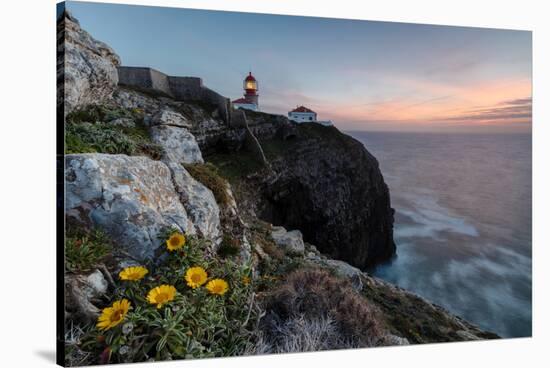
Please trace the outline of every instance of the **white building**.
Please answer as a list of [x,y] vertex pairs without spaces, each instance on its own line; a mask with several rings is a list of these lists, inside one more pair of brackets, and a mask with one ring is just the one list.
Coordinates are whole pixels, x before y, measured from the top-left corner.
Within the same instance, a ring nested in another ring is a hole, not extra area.
[[316,122],[317,120],[317,113],[312,110],[307,108],[303,106],[299,106],[293,110],[289,112],[288,111],[288,116],[289,120],[291,120],[297,123],[312,122]]
[[289,112],[288,113],[288,119],[297,123],[314,122],[326,126],[333,126],[332,120],[317,120],[317,113],[312,110],[307,108],[303,106],[300,106]]

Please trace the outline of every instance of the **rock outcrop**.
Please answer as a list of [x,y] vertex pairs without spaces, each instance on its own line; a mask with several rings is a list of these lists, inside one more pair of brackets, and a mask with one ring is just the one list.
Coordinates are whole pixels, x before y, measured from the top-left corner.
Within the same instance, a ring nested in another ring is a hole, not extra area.
[[305,240],[317,246],[319,250],[332,258],[343,260],[359,268],[364,268],[389,258],[396,252],[393,237],[393,209],[391,208],[389,191],[380,171],[377,160],[369,153],[361,143],[332,127],[326,127],[313,123],[298,126],[298,135],[291,141],[287,141],[287,148],[271,163],[275,174],[264,181],[262,212],[261,216],[278,225],[302,231]]
[[70,274],[65,277],[65,286],[66,294],[65,301],[66,305],[65,307],[67,312],[77,318],[81,318],[87,321],[94,321],[101,311],[94,305],[107,291],[108,287],[108,283],[101,271],[96,269],[88,274]]
[[186,210],[188,215],[193,223],[196,231],[200,235],[215,241],[216,244],[220,233],[220,209],[212,192],[206,187],[193,178],[181,165],[171,162],[168,166],[172,174],[172,178],[175,190],[179,194],[181,202]]
[[58,92],[58,105],[63,102],[65,115],[76,108],[91,104],[99,104],[109,99],[116,88],[118,83],[118,75],[116,67],[120,64],[120,58],[108,45],[95,39],[87,32],[81,28],[77,20],[68,14],[58,20],[58,80],[63,82],[57,84],[65,90]]
[[[332,127],[326,127],[314,123],[289,126],[275,120],[276,132],[267,134],[261,141],[270,162],[270,170],[254,169],[241,176],[243,192],[240,199],[251,209],[251,213],[268,222],[290,229],[301,230],[305,241],[316,245],[321,252],[332,258],[342,260],[362,269],[390,258],[396,253],[393,238],[393,210],[390,203],[390,195],[376,160],[361,143]],[[219,165],[239,168],[226,159]],[[259,120],[262,114],[255,112],[254,119]],[[267,120],[272,119],[270,114],[264,114]]]
[[287,231],[284,227],[278,226],[274,226],[272,230],[271,235],[276,244],[284,249],[287,253],[292,254],[299,254],[303,255],[304,251],[304,244],[301,232],[298,230]]
[[202,163],[204,162],[201,151],[193,135],[185,128],[177,126],[165,125],[157,125],[150,128],[150,132],[152,141],[160,145],[164,151],[163,160],[172,162],[189,164],[196,163]]
[[123,155],[93,154],[66,155],[66,215],[82,223],[90,223],[104,230],[135,259],[141,260],[153,257],[157,248],[162,244],[157,235],[165,228],[174,227],[189,234],[194,234],[198,231],[207,238],[216,239],[219,233],[219,210],[212,194],[209,190],[184,173],[184,169],[179,167],[175,174],[176,188],[175,188],[171,170],[165,163],[144,157],[131,157]]

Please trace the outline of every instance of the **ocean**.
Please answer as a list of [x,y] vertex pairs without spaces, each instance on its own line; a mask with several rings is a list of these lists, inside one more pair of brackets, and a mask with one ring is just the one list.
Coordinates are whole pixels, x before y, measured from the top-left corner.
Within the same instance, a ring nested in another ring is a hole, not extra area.
[[444,307],[455,314],[503,337],[531,337],[532,299],[532,178],[531,134],[474,134],[346,132],[363,143],[378,160],[385,180],[390,189],[392,206],[395,210],[394,238],[397,246],[397,255],[394,259],[371,270],[373,275],[398,285]]

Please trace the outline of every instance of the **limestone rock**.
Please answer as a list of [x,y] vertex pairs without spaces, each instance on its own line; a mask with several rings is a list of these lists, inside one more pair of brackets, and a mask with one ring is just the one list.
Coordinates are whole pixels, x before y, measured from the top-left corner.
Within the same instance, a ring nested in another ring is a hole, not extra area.
[[163,161],[191,164],[189,163],[202,163],[204,162],[201,151],[194,136],[185,128],[181,127],[165,125],[152,126],[150,130],[152,140],[163,147],[164,151]]
[[301,232],[298,230],[287,231],[285,228],[278,226],[273,226],[271,235],[276,244],[284,249],[288,252],[294,254],[303,254],[305,249],[303,240]]
[[101,271],[95,270],[88,275],[74,274],[69,274],[65,276],[66,299],[66,310],[68,310],[72,313],[80,316],[87,320],[93,320],[98,317],[100,310],[93,304],[96,300],[107,292],[108,284]]
[[[120,63],[120,58],[108,45],[95,39],[87,32],[80,28],[79,23],[69,16],[61,18],[58,24],[58,34],[64,36],[63,50],[63,54],[58,54],[58,77],[64,84],[64,93],[65,115],[76,108],[91,104],[98,104],[110,98],[118,83],[118,76],[117,67]],[[58,100],[58,104],[64,102]]]
[[170,170],[164,163],[144,157],[131,157],[122,155],[94,154],[67,155],[65,172],[66,184],[66,214],[82,222],[87,222],[100,227],[119,245],[138,261],[153,257],[156,249],[162,244],[158,236],[160,231],[166,227],[175,227],[187,233],[195,233],[194,226],[181,202],[173,184]]
[[338,276],[349,279],[351,283],[353,288],[358,291],[362,290],[363,286],[362,278],[363,274],[361,270],[343,261],[338,260],[315,257],[311,257],[309,258],[333,270]]
[[391,334],[388,335],[383,338],[384,342],[384,345],[389,346],[401,346],[408,345],[410,344],[408,340],[408,339]]
[[124,108],[129,109],[141,109],[145,114],[147,122],[151,123],[150,122],[155,114],[160,109],[161,103],[159,100],[141,93],[126,88],[122,86],[119,86],[113,95],[113,99],[116,104]]
[[334,269],[337,274],[343,277],[351,278],[363,275],[362,274],[362,271],[355,267],[343,261],[331,259],[326,259],[324,262],[330,267]]
[[209,239],[216,241],[220,235],[220,210],[213,194],[210,190],[201,183],[196,180],[179,164],[172,162],[167,164],[171,171],[176,192],[179,194],[181,201],[194,225],[197,232]]
[[155,114],[152,118],[151,125],[164,125],[177,126],[187,128],[191,128],[191,123],[182,115],[176,112],[166,109],[162,109]]

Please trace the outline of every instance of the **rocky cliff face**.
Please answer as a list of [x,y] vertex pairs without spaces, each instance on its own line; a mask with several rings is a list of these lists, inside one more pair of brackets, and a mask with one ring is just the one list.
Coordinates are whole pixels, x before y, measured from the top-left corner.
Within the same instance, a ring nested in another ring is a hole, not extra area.
[[302,231],[306,241],[317,245],[320,251],[333,258],[340,259],[360,268],[364,268],[389,258],[396,252],[393,237],[393,210],[390,204],[390,195],[376,160],[361,143],[332,127],[327,127],[312,123],[299,125],[291,124],[285,119],[275,119],[269,114],[253,113],[252,118],[262,146],[269,160],[270,168],[256,167],[242,169],[233,159],[245,162],[255,160],[245,155],[232,157],[228,154],[215,154],[210,157],[228,171],[243,171],[237,174],[242,193],[240,197],[245,207],[251,209],[251,214],[274,224]]
[[65,104],[64,109],[66,114],[78,107],[99,103],[104,101],[112,95],[118,83],[118,76],[116,68],[120,63],[120,58],[108,45],[95,39],[87,32],[81,28],[77,20],[73,18],[67,13],[58,23],[58,63],[57,68],[58,88],[63,89],[58,91],[58,108],[61,103]]
[[272,162],[273,174],[260,181],[262,186],[262,197],[260,207],[260,216],[276,224],[299,229],[303,232],[305,240],[318,246],[319,250],[332,258],[343,260],[357,267],[364,268],[389,258],[396,252],[393,240],[393,210],[390,205],[390,197],[388,188],[384,181],[376,159],[356,140],[340,132],[336,128],[322,126],[313,123],[296,127],[296,136],[290,140],[284,141],[290,149],[284,149]]

